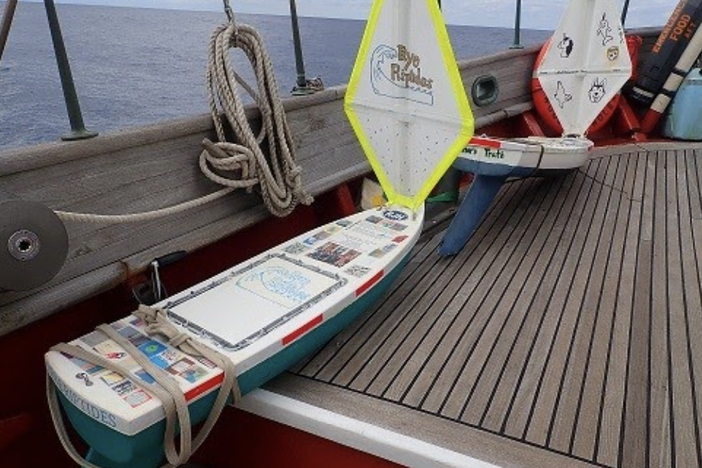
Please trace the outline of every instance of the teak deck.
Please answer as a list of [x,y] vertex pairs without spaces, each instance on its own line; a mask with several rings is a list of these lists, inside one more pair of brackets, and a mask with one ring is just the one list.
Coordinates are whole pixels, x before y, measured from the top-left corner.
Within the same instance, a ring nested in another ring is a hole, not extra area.
[[562,178],[520,180],[507,185],[467,247],[455,258],[440,258],[435,251],[443,233],[434,228],[424,235],[404,273],[380,304],[291,374],[268,386],[276,392],[504,467],[702,467],[702,270],[702,144],[652,144],[598,149],[587,167]]

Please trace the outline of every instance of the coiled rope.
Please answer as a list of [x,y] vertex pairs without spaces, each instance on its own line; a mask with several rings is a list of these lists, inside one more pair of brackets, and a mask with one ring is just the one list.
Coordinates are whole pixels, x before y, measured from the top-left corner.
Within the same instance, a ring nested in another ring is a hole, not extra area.
[[[95,365],[101,366],[128,378],[137,386],[151,393],[161,401],[166,416],[166,427],[164,435],[164,453],[168,463],[163,468],[174,467],[187,462],[191,455],[204,441],[211,431],[227,402],[235,404],[240,400],[241,396],[233,363],[230,359],[178,330],[168,319],[163,310],[142,305],[134,314],[147,324],[145,331],[150,336],[158,335],[164,337],[167,343],[188,355],[196,357],[204,357],[217,365],[224,373],[224,378],[210,413],[196,437],[193,440],[188,405],[180,387],[171,375],[156,365],[127,339],[121,335],[111,325],[101,325],[96,328],[120,346],[147,372],[154,378],[155,382],[150,384],[133,377],[129,369],[118,363],[73,345],[62,343],[52,347],[53,351],[65,353]],[[60,409],[55,384],[47,373],[47,398],[52,419],[61,443],[71,458],[80,466],[87,468],[102,468],[82,458],[71,442]],[[175,437],[179,432],[180,436],[179,450],[175,446]]]
[[[199,161],[200,169],[207,178],[227,188],[202,197],[166,208],[146,212],[122,215],[104,215],[55,211],[62,220],[110,224],[147,221],[198,207],[225,196],[240,187],[250,191],[258,183],[264,204],[273,215],[283,217],[291,213],[299,202],[308,205],[314,200],[302,187],[300,166],[296,164],[293,152],[294,145],[279,95],[271,61],[262,39],[254,28],[245,24],[238,24],[233,21],[214,30],[209,43],[206,79],[210,109],[219,142],[215,143],[205,139]],[[231,48],[240,48],[246,55],[254,70],[258,89],[258,94],[236,73],[231,63],[230,52]],[[259,134],[255,135],[249,124],[239,93],[237,82],[252,96],[260,111],[262,124]],[[220,108],[230,126],[236,143],[228,142]],[[264,153],[263,146],[268,148],[268,159]]]
[[[207,145],[203,153],[207,162],[215,168],[223,170],[241,169],[241,180],[237,184],[246,184],[254,180],[259,183],[263,200],[270,211],[277,216],[287,216],[298,203],[310,204],[313,200],[302,188],[300,167],[296,164],[293,152],[294,144],[278,93],[278,88],[271,61],[256,30],[249,25],[232,22],[215,29],[209,44],[206,80],[211,112],[219,142],[214,145]],[[245,53],[255,73],[258,93],[254,92],[235,71],[231,64],[230,48],[239,48]],[[262,123],[260,133],[256,136],[249,125],[238,90],[237,84],[241,84],[254,100],[260,111]],[[228,143],[219,108],[230,125],[239,144]],[[206,173],[213,180],[224,184],[214,173]],[[268,146],[268,160],[262,150],[263,144]]]

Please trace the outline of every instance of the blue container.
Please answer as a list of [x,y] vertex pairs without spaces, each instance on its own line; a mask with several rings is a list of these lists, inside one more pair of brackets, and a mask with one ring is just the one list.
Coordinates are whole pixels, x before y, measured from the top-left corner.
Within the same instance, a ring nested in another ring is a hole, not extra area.
[[663,129],[663,134],[667,137],[684,140],[702,140],[702,69],[696,68],[691,70],[682,83],[670,107]]

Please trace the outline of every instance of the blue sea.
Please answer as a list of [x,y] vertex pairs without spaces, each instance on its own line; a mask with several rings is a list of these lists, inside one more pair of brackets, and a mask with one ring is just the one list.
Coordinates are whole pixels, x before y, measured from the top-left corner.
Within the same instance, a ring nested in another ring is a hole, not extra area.
[[[208,112],[204,81],[207,45],[213,29],[227,19],[223,13],[71,5],[59,4],[58,13],[87,129],[103,133]],[[0,151],[24,145],[57,140],[70,129],[43,3],[19,2],[6,50],[0,62]],[[321,76],[326,86],[347,83],[365,24],[364,21],[302,17],[300,25],[307,77]],[[237,20],[257,27],[272,58],[281,94],[288,95],[295,83],[296,75],[290,19],[286,16],[252,15],[237,15]],[[507,49],[514,42],[512,29],[450,25],[448,29],[457,58],[471,58]],[[522,43],[526,45],[542,42],[549,36],[547,31],[522,31]],[[233,53],[237,71],[250,80],[252,76],[249,64],[239,50]]]

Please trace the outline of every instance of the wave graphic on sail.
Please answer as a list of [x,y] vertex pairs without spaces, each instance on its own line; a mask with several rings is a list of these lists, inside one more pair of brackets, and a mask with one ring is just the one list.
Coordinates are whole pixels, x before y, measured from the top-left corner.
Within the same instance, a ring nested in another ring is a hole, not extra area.
[[377,95],[398,99],[404,99],[430,106],[434,103],[434,95],[431,89],[427,89],[426,84],[434,81],[421,76],[421,70],[417,74],[413,70],[408,71],[397,62],[400,55],[397,48],[382,44],[375,48],[371,57],[371,86]]

